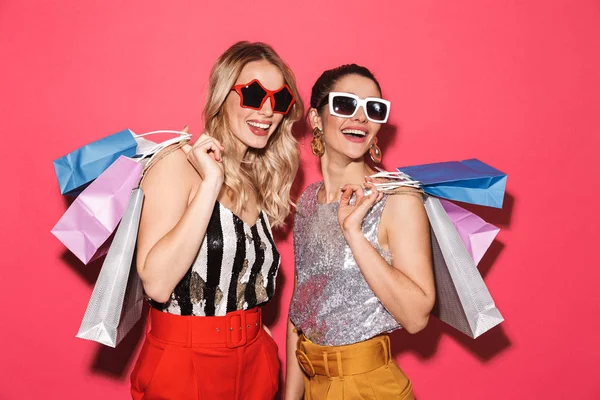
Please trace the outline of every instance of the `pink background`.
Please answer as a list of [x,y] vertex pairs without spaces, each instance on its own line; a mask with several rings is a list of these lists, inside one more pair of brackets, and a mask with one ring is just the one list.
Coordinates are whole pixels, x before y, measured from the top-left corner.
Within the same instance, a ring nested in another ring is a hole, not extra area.
[[[503,229],[480,268],[506,322],[474,342],[433,319],[424,331],[412,337],[401,331],[393,335],[396,359],[412,380],[419,399],[600,398],[597,378],[600,356],[597,340],[599,304],[597,282],[600,278],[597,233],[598,219],[593,157],[598,154],[600,127],[600,4],[597,0],[409,1],[188,1],[0,1],[0,111],[2,191],[0,297],[3,312],[0,321],[0,399],[127,399],[128,375],[138,347],[141,327],[116,350],[74,338],[101,264],[82,265],[48,232],[66,209],[67,201],[60,196],[51,161],[86,143],[127,127],[139,133],[155,129],[177,129],[188,123],[196,135],[202,130],[201,113],[209,71],[217,56],[236,40],[263,40],[273,45],[295,70],[306,103],[312,83],[324,69],[353,61],[374,70],[393,106],[390,128],[381,133],[386,167],[477,157],[509,174],[508,191],[504,211],[470,208]],[[292,282],[293,257],[290,236],[279,235],[283,261],[277,298],[266,310],[283,359],[285,320]],[[300,188],[317,179],[316,161],[309,151],[309,140],[302,139],[303,172],[297,181]]]

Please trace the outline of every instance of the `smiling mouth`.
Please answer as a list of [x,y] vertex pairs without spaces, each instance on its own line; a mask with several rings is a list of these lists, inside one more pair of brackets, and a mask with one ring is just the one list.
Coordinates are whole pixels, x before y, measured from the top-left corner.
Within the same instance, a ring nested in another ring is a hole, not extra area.
[[249,121],[247,121],[247,124],[253,127],[265,130],[267,130],[270,128],[271,124],[266,124]]
[[366,132],[361,130],[353,129],[345,129],[341,131],[344,135],[345,135],[358,138],[363,138],[366,136]]

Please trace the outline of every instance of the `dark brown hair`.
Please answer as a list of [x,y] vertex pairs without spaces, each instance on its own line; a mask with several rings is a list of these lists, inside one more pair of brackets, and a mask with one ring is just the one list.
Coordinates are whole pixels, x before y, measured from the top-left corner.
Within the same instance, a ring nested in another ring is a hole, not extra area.
[[326,71],[322,73],[315,83],[312,88],[310,103],[310,108],[319,108],[322,104],[323,100],[328,96],[336,82],[348,75],[358,75],[372,80],[376,85],[380,93],[382,92],[379,83],[370,70],[365,67],[354,64],[346,64]]

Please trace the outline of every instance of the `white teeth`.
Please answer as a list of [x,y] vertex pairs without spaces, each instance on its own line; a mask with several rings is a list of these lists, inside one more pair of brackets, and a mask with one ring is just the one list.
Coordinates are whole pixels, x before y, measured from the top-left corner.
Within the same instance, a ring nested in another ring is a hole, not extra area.
[[363,130],[349,129],[345,129],[341,131],[343,132],[341,133],[347,134],[351,134],[363,136],[366,136],[366,132],[362,131]]
[[267,130],[270,126],[270,124],[263,124],[250,121],[247,121],[247,125],[248,123],[249,125],[263,129]]

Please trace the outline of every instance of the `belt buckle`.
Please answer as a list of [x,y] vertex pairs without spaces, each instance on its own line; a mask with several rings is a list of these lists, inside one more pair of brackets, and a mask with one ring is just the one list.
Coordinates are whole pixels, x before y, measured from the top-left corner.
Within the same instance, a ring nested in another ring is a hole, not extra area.
[[234,312],[226,314],[226,346],[229,348],[235,348],[243,346],[247,343],[247,330],[244,328],[246,324],[246,312]]
[[311,378],[315,376],[316,373],[314,367],[312,363],[304,351],[300,350],[296,350],[295,354],[298,361],[300,367],[307,376]]

